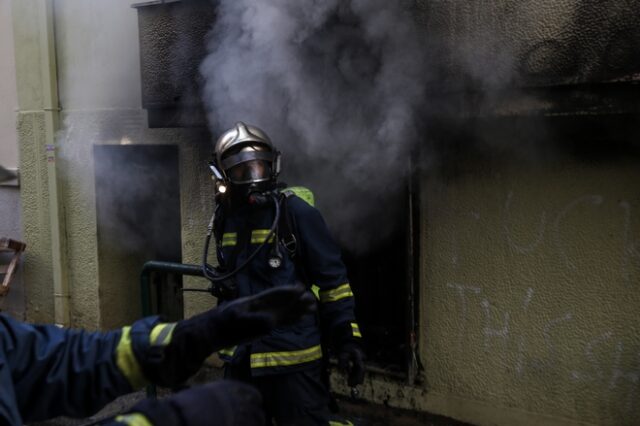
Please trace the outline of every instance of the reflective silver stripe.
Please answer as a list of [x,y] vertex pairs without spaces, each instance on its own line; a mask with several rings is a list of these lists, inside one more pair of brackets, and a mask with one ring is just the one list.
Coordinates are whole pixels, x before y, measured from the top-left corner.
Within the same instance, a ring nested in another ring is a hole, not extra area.
[[156,346],[165,346],[170,343],[173,331],[177,323],[169,323],[167,324],[159,324],[155,326],[152,330],[150,334],[150,341],[151,345]]
[[340,300],[344,298],[351,297],[353,296],[349,283],[345,283],[334,289],[328,290],[320,291],[320,300],[322,303],[333,302]]
[[251,368],[257,368],[295,365],[313,361],[322,358],[322,352],[320,344],[306,349],[293,351],[291,351],[256,353],[251,354],[250,362]]

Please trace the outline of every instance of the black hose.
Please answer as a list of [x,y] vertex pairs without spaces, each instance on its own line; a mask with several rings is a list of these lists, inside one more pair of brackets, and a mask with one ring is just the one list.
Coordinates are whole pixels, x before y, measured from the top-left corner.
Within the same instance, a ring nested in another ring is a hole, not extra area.
[[219,283],[224,285],[222,282],[232,277],[247,266],[257,255],[272,237],[275,233],[280,217],[280,205],[277,193],[270,193],[271,198],[274,203],[275,209],[275,217],[268,234],[265,239],[251,254],[243,263],[234,270],[226,274],[218,275],[215,271],[214,267],[207,263],[209,249],[211,236],[213,232],[213,225],[215,213],[210,222],[205,242],[203,257],[203,263],[202,268],[204,276],[213,283]]

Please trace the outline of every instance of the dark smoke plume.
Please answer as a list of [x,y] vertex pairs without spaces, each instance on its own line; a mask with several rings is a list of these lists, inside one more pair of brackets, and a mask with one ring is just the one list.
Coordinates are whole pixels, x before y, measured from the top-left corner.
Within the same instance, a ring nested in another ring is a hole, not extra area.
[[409,11],[399,3],[385,0],[261,0],[220,0],[217,4],[217,19],[209,36],[209,53],[200,69],[206,81],[204,96],[210,124],[214,134],[232,126],[237,121],[244,121],[264,129],[283,153],[284,179],[291,185],[308,185],[315,193],[318,205],[326,216],[336,236],[352,250],[369,247],[392,231],[394,216],[402,202],[406,174],[410,166],[410,147],[418,138],[414,112],[423,101],[425,68],[414,21]]

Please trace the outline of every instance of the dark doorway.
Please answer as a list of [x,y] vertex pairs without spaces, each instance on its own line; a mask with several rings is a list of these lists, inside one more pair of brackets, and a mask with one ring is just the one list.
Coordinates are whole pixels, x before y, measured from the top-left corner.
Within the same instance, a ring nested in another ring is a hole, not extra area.
[[[145,262],[152,260],[181,262],[181,230],[178,147],[170,145],[98,145],[94,147],[99,267],[100,273],[100,307],[103,328],[119,326],[116,322],[134,320],[141,316],[140,303],[139,276]],[[154,276],[154,304],[157,312],[173,320],[182,318],[183,313],[181,276]]]

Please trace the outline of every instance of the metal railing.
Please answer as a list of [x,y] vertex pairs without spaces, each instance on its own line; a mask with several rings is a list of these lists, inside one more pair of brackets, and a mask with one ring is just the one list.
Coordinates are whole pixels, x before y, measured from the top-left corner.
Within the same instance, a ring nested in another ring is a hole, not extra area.
[[[151,272],[159,272],[172,273],[182,275],[204,277],[201,265],[184,264],[174,262],[152,261],[148,261],[143,266],[140,278],[141,304],[142,312],[142,316],[145,317],[153,314],[151,310],[151,299],[150,278]],[[209,291],[204,289],[183,289],[183,291]]]

